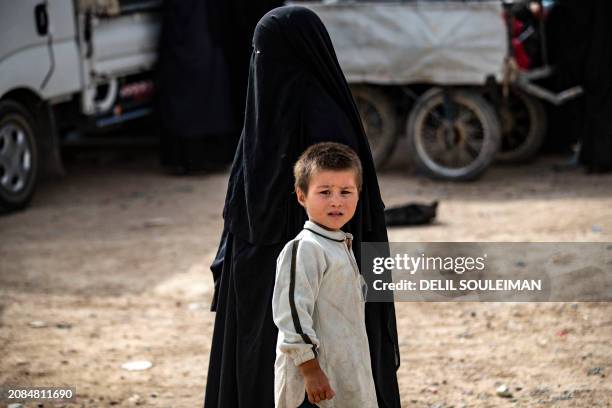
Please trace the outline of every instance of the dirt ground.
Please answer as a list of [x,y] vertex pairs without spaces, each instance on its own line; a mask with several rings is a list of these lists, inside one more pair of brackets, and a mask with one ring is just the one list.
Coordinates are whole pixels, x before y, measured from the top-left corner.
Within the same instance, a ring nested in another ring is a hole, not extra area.
[[[117,153],[82,153],[64,178],[43,183],[28,211],[0,217],[0,385],[75,386],[78,402],[66,406],[91,407],[125,406],[168,407],[200,407],[203,400],[214,315],[208,310],[212,294],[212,279],[208,267],[215,253],[221,230],[221,210],[227,182],[227,172],[175,178],[160,173],[154,154],[125,151]],[[398,373],[403,407],[612,407],[612,303],[397,303],[397,314],[402,362]],[[383,197],[388,206],[413,201],[441,200],[436,224],[422,227],[389,229],[391,241],[612,241],[612,175],[592,176],[578,170],[558,173],[551,166],[562,158],[545,158],[527,166],[493,167],[479,182],[464,184],[437,182],[413,176],[398,153],[393,165],[379,175]],[[143,359],[152,362],[150,370],[126,371],[122,363]],[[513,397],[503,398],[495,394],[499,385],[507,385]]]

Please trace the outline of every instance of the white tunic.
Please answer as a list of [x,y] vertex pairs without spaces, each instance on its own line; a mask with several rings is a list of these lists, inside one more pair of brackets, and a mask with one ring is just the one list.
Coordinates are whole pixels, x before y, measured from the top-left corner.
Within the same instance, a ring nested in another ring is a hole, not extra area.
[[[334,398],[317,403],[320,407],[353,408],[378,408],[373,379],[365,321],[364,281],[359,271],[352,251],[347,244],[353,235],[339,231],[329,231],[307,220],[302,231],[284,247],[277,260],[276,278],[273,299],[273,319],[279,330],[275,366],[275,404],[277,408],[295,408],[301,404],[305,395],[304,380],[297,366],[316,357],[322,370],[327,376],[336,394]],[[297,251],[293,261],[295,268],[292,274],[293,247],[297,244]]]

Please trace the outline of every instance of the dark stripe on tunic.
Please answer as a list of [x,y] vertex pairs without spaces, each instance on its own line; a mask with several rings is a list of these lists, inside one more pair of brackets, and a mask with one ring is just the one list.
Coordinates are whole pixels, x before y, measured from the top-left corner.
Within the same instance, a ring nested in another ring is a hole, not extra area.
[[299,245],[300,240],[295,240],[292,249],[291,267],[290,274],[289,300],[293,322],[297,333],[301,336],[305,343],[312,345],[312,349],[316,359],[317,356],[316,347],[308,335],[303,332],[299,319],[296,306],[294,297],[295,287],[296,261],[297,256],[297,252]]

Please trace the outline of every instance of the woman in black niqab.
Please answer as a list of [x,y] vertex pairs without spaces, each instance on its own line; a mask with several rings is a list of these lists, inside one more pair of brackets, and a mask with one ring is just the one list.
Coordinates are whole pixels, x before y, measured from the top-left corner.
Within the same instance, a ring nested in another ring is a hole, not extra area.
[[[355,217],[342,229],[353,234],[356,243],[353,247],[359,262],[360,241],[387,242],[387,236],[382,202],[370,150],[357,109],[339,65],[328,33],[315,13],[303,7],[287,6],[272,10],[262,18],[255,29],[250,67],[244,127],[233,162],[224,210],[224,231],[216,258],[211,268],[216,283],[212,308],[216,313],[204,407],[274,407],[274,366],[277,331],[272,319],[271,301],[274,284],[276,258],[285,244],[299,233],[307,217],[293,194],[292,166],[303,151],[312,144],[324,141],[344,143],[356,151],[362,162],[364,177],[363,188]],[[375,386],[380,407],[400,407],[396,373],[399,363],[394,303],[366,303],[366,322]]]

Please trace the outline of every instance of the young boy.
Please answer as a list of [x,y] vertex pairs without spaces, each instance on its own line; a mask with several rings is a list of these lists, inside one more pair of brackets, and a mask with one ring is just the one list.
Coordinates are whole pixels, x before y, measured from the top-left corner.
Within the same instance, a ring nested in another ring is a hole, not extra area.
[[351,249],[352,235],[340,229],[354,216],[362,183],[362,171],[359,159],[353,150],[342,144],[325,142],[313,145],[304,152],[294,166],[295,190],[299,202],[305,209],[309,219],[295,239],[286,244],[278,258],[273,301],[273,315],[275,323],[279,329],[275,367],[275,403],[277,408],[311,407],[310,402],[322,407],[365,408],[378,407],[372,373],[364,313],[363,281]]

